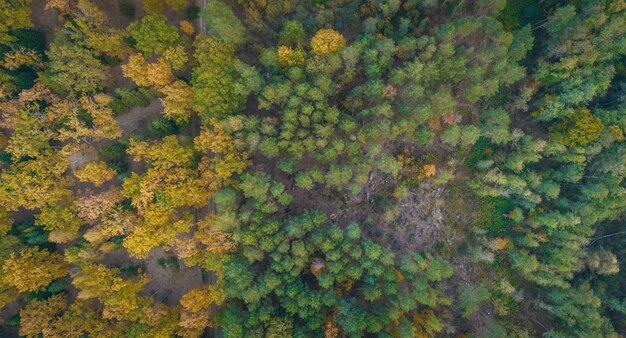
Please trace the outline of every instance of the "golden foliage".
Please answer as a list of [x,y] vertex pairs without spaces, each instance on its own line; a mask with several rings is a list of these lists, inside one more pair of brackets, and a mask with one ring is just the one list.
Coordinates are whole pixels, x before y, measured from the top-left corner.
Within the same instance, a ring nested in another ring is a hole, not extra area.
[[78,209],[78,214],[86,223],[93,223],[113,210],[116,205],[123,200],[120,188],[113,186],[108,190],[97,195],[93,195],[88,192],[81,193],[74,203]]
[[14,211],[23,208],[32,210],[55,204],[59,201],[71,195],[71,191],[67,189],[69,185],[69,178],[61,176],[67,169],[67,161],[57,154],[50,154],[50,155],[20,162],[12,165],[10,169],[0,173],[0,207],[10,211]]
[[132,228],[132,225],[136,223],[134,215],[127,211],[115,210],[109,214],[97,225],[88,229],[83,236],[86,240],[92,243],[102,243],[115,236],[123,235],[125,229]]
[[598,140],[604,128],[604,126],[599,118],[591,113],[588,108],[580,108],[572,115],[564,118],[550,127],[550,131],[552,132],[551,138],[567,146],[585,146]]
[[345,38],[338,32],[334,30],[330,29],[322,29],[316,32],[311,41],[311,48],[314,54],[319,55],[325,55],[336,52],[345,46],[346,42]]
[[216,155],[212,158],[204,156],[200,163],[199,168],[203,176],[206,180],[210,180],[210,185],[212,189],[216,190],[222,187],[233,174],[240,174],[250,163],[247,153],[241,152],[235,147],[233,138],[223,128],[217,119],[213,118],[210,122],[209,127],[203,127],[199,136],[194,139],[194,143],[197,150],[204,152],[208,155],[208,151]]
[[510,243],[507,239],[499,237],[497,238],[496,238],[492,241],[492,245],[493,249],[499,251],[504,250],[510,248],[511,244]]
[[105,182],[111,179],[115,176],[115,171],[108,166],[105,162],[99,161],[93,161],[87,163],[81,168],[74,173],[77,178],[82,182],[88,182],[92,183],[97,186],[101,185]]
[[167,249],[175,243],[177,234],[189,231],[192,225],[190,220],[173,217],[168,218],[164,222],[160,220],[155,220],[155,218],[149,214],[144,214],[145,219],[144,222],[139,222],[132,230],[131,234],[124,238],[123,245],[128,251],[131,256],[139,258],[146,258],[152,249],[160,246]]
[[155,63],[148,63],[141,54],[134,54],[130,56],[127,64],[121,66],[124,76],[131,78],[138,86],[153,86],[157,88],[160,88],[172,82],[174,79],[171,66],[162,59],[160,59]]
[[10,70],[14,70],[19,68],[22,66],[32,67],[36,69],[45,67],[43,63],[40,58],[35,51],[31,50],[20,49],[16,50],[10,51],[4,54],[4,59],[1,65],[3,67]]
[[165,107],[164,110],[164,115],[179,123],[187,121],[190,115],[190,103],[193,93],[192,88],[183,81],[178,80],[164,87],[160,90],[165,96],[162,100]]
[[304,64],[305,58],[304,52],[300,50],[293,49],[287,46],[280,45],[278,49],[278,62],[280,66],[284,67],[288,67],[300,65]]
[[339,334],[339,326],[335,322],[332,317],[333,316],[327,316],[325,317],[324,330],[324,338],[334,338],[338,336]]
[[19,292],[36,291],[41,290],[51,283],[54,279],[65,276],[68,272],[66,264],[62,256],[56,253],[51,253],[45,250],[40,250],[36,248],[26,248],[19,252],[19,256],[12,252],[9,258],[5,261],[2,268],[3,276],[3,280],[8,284],[15,287]]
[[51,231],[49,239],[53,242],[58,243],[65,243],[74,240],[82,223],[80,219],[77,215],[77,209],[72,203],[61,203],[56,205],[44,207],[39,215],[37,215],[35,224],[39,226],[43,226],[46,230]]
[[179,326],[190,334],[189,330],[198,331],[210,326],[211,312],[210,308],[213,303],[220,305],[224,301],[226,296],[225,292],[219,284],[202,285],[190,290],[181,298],[180,303],[182,310]]
[[32,337],[39,337],[39,335],[50,330],[55,324],[56,317],[67,307],[67,300],[65,295],[58,294],[42,300],[34,299],[25,306],[25,307],[20,310],[20,324],[19,333],[21,336]]
[[427,178],[432,177],[436,175],[436,168],[435,164],[426,164],[422,166],[422,175]]
[[181,31],[187,35],[191,36],[192,35],[195,33],[195,28],[193,24],[189,21],[185,20],[181,20],[180,23],[180,25]]
[[129,319],[134,320],[138,319],[141,315],[141,308],[151,303],[151,299],[139,296],[138,293],[149,280],[149,276],[144,274],[138,277],[126,280],[120,277],[120,271],[116,268],[109,268],[103,265],[89,263],[81,266],[81,270],[77,273],[73,275],[72,284],[79,289],[77,299],[86,299],[97,298],[104,306],[103,314],[104,318],[123,320]]
[[198,223],[198,228],[194,233],[192,238],[181,238],[176,241],[176,251],[179,258],[188,266],[193,266],[198,265],[206,269],[211,270],[215,268],[213,262],[218,261],[227,255],[236,251],[237,246],[233,239],[231,233],[218,230],[212,228],[214,219],[216,218],[216,214],[210,214]]
[[[77,141],[82,138],[87,137],[97,140],[106,139],[114,139],[121,136],[121,130],[113,116],[113,112],[108,105],[112,99],[110,96],[101,93],[93,96],[82,96],[78,101],[71,99],[56,102],[46,110],[46,123],[57,128],[58,134],[56,138],[62,141],[74,140]],[[86,113],[89,115],[91,120],[89,124],[82,119],[81,115]]]

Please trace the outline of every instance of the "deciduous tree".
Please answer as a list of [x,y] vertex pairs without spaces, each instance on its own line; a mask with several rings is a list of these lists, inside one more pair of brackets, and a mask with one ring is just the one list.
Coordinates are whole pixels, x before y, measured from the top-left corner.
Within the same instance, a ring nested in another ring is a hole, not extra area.
[[11,253],[10,257],[5,261],[2,268],[3,274],[3,280],[8,284],[15,287],[19,292],[35,291],[39,291],[49,285],[53,280],[64,276],[68,274],[67,266],[62,256],[56,253],[51,253],[46,250],[40,250],[37,248],[29,248],[21,250],[18,255]]

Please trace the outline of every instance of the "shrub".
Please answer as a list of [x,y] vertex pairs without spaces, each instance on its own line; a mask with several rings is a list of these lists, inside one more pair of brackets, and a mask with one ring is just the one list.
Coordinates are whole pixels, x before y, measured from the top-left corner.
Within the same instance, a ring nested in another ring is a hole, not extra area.
[[189,6],[186,11],[187,17],[189,20],[193,20],[198,18],[200,14],[201,11],[199,7],[195,6]]
[[127,3],[119,3],[118,8],[119,12],[125,17],[129,19],[133,19],[135,16],[135,9],[134,5]]

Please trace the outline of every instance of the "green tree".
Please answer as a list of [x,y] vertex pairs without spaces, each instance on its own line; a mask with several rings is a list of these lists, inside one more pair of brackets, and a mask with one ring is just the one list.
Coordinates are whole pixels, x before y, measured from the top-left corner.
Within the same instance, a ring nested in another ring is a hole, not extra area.
[[15,37],[7,33],[12,30],[32,27],[30,4],[32,0],[7,0],[0,3],[0,45],[15,40]]
[[234,46],[240,46],[247,40],[246,32],[240,21],[234,14],[232,10],[229,6],[218,0],[209,0],[206,4],[203,15],[206,21],[207,30],[208,34],[212,36],[216,39],[228,44],[232,44]]
[[44,80],[49,81],[51,87],[65,93],[82,94],[91,94],[102,89],[110,84],[111,80],[110,72],[110,68],[102,64],[89,50],[72,43],[59,39],[50,45],[50,49],[47,53],[49,60],[49,68],[41,74]]
[[150,15],[130,24],[127,29],[129,35],[133,38],[137,49],[146,54],[156,53],[157,54],[163,54],[169,47],[175,47],[183,40],[175,26],[169,24],[166,20],[164,16],[158,15]]

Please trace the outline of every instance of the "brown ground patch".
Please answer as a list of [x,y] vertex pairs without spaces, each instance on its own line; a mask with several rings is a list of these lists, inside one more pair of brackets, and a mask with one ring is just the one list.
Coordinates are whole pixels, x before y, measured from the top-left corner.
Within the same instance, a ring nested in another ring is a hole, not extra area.
[[152,120],[160,116],[163,111],[163,105],[160,99],[155,99],[147,107],[134,107],[127,113],[116,116],[115,118],[119,126],[122,130],[122,137],[128,136],[140,130],[148,128]]
[[148,258],[142,261],[145,267],[145,272],[151,276],[151,281],[144,286],[143,293],[153,296],[156,301],[164,303],[171,306],[178,305],[180,298],[192,288],[203,283],[201,269],[198,267],[187,267],[181,262],[179,263],[180,267],[162,267],[158,262],[160,258],[167,258],[173,256],[173,253],[167,253],[161,248],[156,248],[151,251]]
[[57,11],[53,10],[45,10],[46,0],[34,0],[30,5],[32,13],[32,20],[35,28],[42,31],[44,34],[47,46],[54,38],[54,30],[62,24],[62,20],[59,20]]

